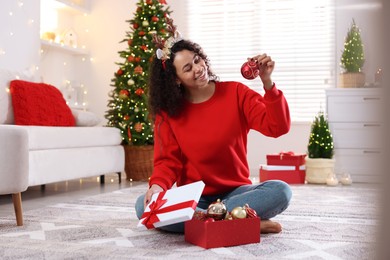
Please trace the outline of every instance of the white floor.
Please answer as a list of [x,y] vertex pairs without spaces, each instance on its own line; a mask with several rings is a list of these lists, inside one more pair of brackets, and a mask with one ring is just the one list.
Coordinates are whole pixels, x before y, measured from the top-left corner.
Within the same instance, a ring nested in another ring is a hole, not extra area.
[[[45,189],[42,190],[41,186],[37,186],[29,187],[28,190],[22,193],[22,205],[24,211],[34,209],[41,208],[51,204],[64,203],[82,198],[87,196],[114,191],[120,189],[132,187],[143,184],[145,182],[133,182],[127,181],[125,173],[122,173],[122,179],[120,184],[119,181],[119,177],[116,173],[105,176],[105,184],[100,184],[100,177],[87,178],[83,179],[78,179],[69,181],[50,184],[45,185]],[[0,195],[0,217],[6,217],[4,216],[14,215],[14,210],[11,195]],[[366,187],[374,184],[362,183],[355,183],[352,185]],[[251,177],[252,182],[254,183],[258,182],[258,177]],[[313,185],[314,187],[318,185]]]
[[[45,189],[43,191],[40,186],[29,187],[28,190],[22,193],[22,205],[24,211],[43,207],[52,204],[78,199],[86,196],[109,192],[142,184],[139,182],[132,182],[126,181],[124,172],[122,175],[122,180],[119,184],[119,179],[117,174],[105,175],[105,184],[100,184],[100,178],[98,177],[75,180],[45,185]],[[0,217],[14,215],[14,212],[11,195],[0,195]]]

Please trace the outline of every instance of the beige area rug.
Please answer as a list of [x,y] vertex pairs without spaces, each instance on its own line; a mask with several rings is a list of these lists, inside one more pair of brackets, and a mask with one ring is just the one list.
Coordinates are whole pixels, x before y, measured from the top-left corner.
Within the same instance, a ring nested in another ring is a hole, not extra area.
[[290,207],[282,214],[276,218],[283,226],[283,231],[279,234],[262,235],[260,243],[224,248],[206,249],[184,242],[184,235],[166,233],[155,230],[139,231],[136,227],[138,220],[135,215],[134,204],[137,197],[145,192],[146,184],[85,198],[80,200],[51,205],[43,208],[24,212],[25,227],[16,227],[14,216],[0,218],[0,259],[199,259],[355,259],[375,259],[375,233],[377,221],[377,198],[375,188],[358,185],[331,187],[315,185],[292,185],[293,197]]

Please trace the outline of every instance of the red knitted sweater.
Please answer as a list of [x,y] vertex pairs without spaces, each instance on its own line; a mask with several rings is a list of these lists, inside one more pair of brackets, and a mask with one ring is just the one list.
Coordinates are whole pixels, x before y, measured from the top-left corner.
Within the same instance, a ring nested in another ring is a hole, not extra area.
[[271,90],[266,90],[264,97],[239,82],[216,82],[215,92],[209,100],[198,104],[186,103],[183,113],[179,117],[172,118],[163,113],[156,116],[155,127],[154,170],[149,185],[156,184],[167,190],[176,182],[180,186],[200,180],[206,184],[203,195],[222,194],[244,184],[251,184],[247,159],[247,135],[250,129],[254,129],[267,136],[277,137],[288,132],[290,127],[290,118],[288,105],[282,92],[274,86]]

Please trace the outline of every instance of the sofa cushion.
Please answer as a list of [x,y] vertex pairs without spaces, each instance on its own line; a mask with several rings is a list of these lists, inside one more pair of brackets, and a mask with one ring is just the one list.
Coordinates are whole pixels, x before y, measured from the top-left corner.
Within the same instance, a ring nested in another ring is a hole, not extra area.
[[85,111],[76,109],[71,109],[71,110],[76,122],[76,126],[95,126],[99,124],[100,122],[100,121],[99,117],[95,114],[89,111]]
[[15,124],[20,125],[54,126],[75,126],[75,119],[61,92],[55,87],[51,85],[43,83],[38,83],[20,80],[13,80],[10,84],[10,91],[12,99],[12,103],[14,114]]
[[35,79],[31,74],[27,72],[21,72],[3,69],[0,69],[0,124],[14,124],[14,120],[12,104],[11,96],[9,92],[9,88],[11,80],[19,79],[31,81]]
[[70,148],[90,147],[109,146],[121,144],[122,140],[119,129],[112,127],[60,127],[38,126],[18,126],[25,129],[28,131],[29,145],[29,150],[63,149]]

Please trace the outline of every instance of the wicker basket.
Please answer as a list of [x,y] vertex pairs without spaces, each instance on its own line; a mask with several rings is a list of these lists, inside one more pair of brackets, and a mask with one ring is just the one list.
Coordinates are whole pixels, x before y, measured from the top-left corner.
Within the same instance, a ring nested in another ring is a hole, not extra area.
[[363,87],[365,84],[365,74],[361,72],[357,72],[359,73],[341,73],[339,76],[339,87],[344,88],[354,88]]
[[125,165],[126,179],[132,181],[148,181],[152,173],[153,169],[154,149],[154,145],[140,146],[124,145],[125,155]]

